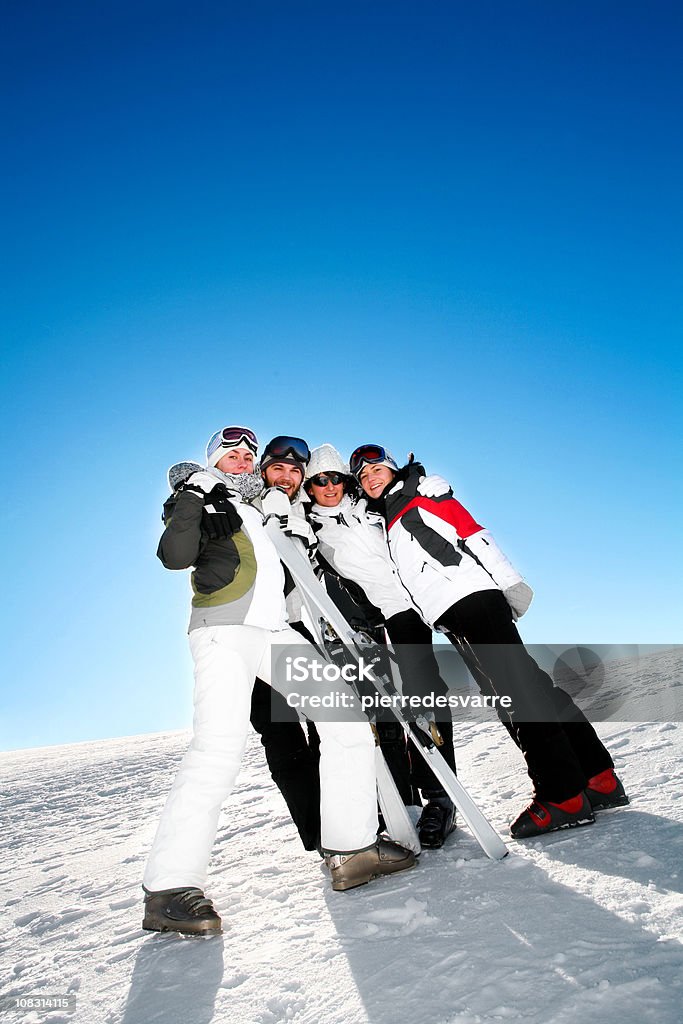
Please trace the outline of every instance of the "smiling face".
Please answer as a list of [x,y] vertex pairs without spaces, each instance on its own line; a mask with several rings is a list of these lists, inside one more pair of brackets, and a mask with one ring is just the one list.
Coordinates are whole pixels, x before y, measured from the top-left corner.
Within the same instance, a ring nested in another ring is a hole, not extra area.
[[236,448],[228,451],[216,464],[216,468],[222,472],[228,474],[239,475],[243,473],[251,473],[254,469],[254,457],[251,451],[246,448]]
[[385,489],[393,480],[395,473],[386,466],[368,464],[362,469],[359,480],[360,484],[364,492],[371,498],[379,498]]
[[[328,476],[328,482],[323,486],[317,485],[311,481],[310,486],[310,493],[314,502],[323,507],[336,507],[340,502],[344,493],[344,483],[333,484]],[[327,474],[321,472],[321,476],[325,477]]]
[[301,469],[290,463],[283,462],[281,463],[276,462],[268,465],[262,475],[267,486],[269,487],[278,486],[283,488],[291,502],[295,498],[303,479],[303,473]]

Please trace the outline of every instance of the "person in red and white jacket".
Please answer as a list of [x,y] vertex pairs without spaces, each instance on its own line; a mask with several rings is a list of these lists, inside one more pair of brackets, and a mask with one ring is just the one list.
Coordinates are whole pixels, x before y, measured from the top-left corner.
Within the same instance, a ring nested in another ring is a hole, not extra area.
[[390,553],[402,582],[426,623],[446,635],[462,656],[482,693],[510,697],[510,710],[495,704],[499,717],[523,753],[534,788],[534,800],[511,825],[512,836],[521,839],[559,829],[593,823],[595,809],[629,802],[615,771],[612,758],[587,719],[565,691],[555,685],[526,650],[514,622],[529,608],[534,593],[489,534],[454,497],[450,489],[435,497],[419,493],[425,470],[419,463],[411,462],[400,470],[391,453],[381,445],[364,444],[351,453],[350,468],[366,495],[368,508],[384,516]]

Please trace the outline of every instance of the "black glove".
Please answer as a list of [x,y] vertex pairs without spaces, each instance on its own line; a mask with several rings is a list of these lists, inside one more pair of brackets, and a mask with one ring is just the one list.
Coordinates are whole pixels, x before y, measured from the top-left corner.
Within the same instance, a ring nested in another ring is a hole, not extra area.
[[223,540],[232,536],[241,529],[242,520],[230,498],[227,490],[223,484],[219,483],[206,495],[205,503],[202,513],[202,528],[210,540]]
[[210,540],[221,540],[229,538],[241,528],[242,520],[230,498],[230,494],[225,485],[204,469],[194,473],[179,487],[179,491],[189,491],[203,499],[204,505],[202,512],[202,529]]

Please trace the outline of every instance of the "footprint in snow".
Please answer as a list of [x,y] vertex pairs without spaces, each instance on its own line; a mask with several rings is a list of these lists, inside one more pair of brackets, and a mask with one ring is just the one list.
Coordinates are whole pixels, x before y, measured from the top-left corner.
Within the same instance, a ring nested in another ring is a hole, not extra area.
[[19,917],[14,920],[14,924],[18,927],[24,927],[41,916],[41,911],[35,911],[26,914]]

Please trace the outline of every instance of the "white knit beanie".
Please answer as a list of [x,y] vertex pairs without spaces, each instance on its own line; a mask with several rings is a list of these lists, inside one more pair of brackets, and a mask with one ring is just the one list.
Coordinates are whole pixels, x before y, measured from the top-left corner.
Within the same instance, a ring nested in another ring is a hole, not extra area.
[[[258,452],[258,446],[255,434],[248,428],[236,426],[231,426],[215,432],[207,444],[206,452],[207,466],[213,469],[228,451],[238,448],[247,448],[256,459]],[[234,435],[232,440],[226,440],[226,431],[228,436]]]
[[325,443],[311,451],[311,457],[306,470],[305,480],[307,481],[312,477],[322,473],[338,472],[345,475],[349,475],[349,467],[343,460],[339,452],[330,443]]

